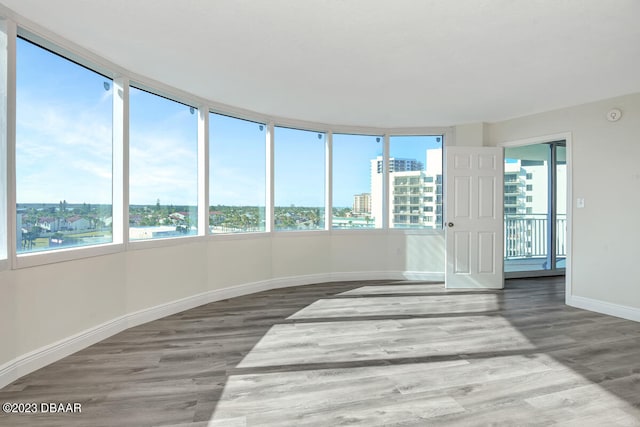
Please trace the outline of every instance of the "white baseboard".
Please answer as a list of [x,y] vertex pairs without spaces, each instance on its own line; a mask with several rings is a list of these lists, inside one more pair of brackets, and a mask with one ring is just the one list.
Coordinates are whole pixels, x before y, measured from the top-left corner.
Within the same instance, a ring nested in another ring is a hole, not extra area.
[[84,331],[35,350],[20,356],[13,360],[0,366],[0,389],[8,384],[25,375],[52,363],[122,331],[127,328],[126,321],[126,317],[120,317]]
[[127,325],[125,329],[155,320],[205,304],[217,301],[274,289],[309,284],[327,282],[329,276],[325,274],[309,275],[266,280],[241,284],[219,289],[215,289],[160,305],[138,311],[125,316],[127,319]]
[[79,333],[22,355],[0,366],[0,388],[4,387],[19,378],[129,328],[190,309],[204,304],[263,291],[294,286],[341,281],[368,280],[444,280],[444,274],[440,273],[406,272],[343,272],[286,277],[242,284],[220,289],[216,289],[127,314],[103,323]]
[[445,277],[444,272],[432,272],[410,271],[406,271],[401,273],[403,278],[407,280],[427,281],[440,282],[444,283]]
[[612,303],[573,295],[568,295],[566,298],[567,305],[587,310],[609,315],[633,321],[640,322],[640,308],[631,307]]
[[438,272],[406,271],[379,271],[377,272],[340,272],[332,273],[330,277],[332,282],[339,281],[370,280],[394,280],[398,281],[402,280],[425,281],[444,282],[444,272]]

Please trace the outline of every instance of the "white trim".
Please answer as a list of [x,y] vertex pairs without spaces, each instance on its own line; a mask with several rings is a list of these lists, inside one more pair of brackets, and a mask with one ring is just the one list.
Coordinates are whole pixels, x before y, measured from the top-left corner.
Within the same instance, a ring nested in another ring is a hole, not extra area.
[[187,236],[167,237],[149,239],[129,240],[127,247],[127,250],[138,250],[145,249],[169,247],[198,242],[199,241],[205,241],[209,236],[192,235]]
[[83,349],[89,346],[118,333],[127,328],[126,323],[126,318],[122,316],[89,329],[40,348],[20,356],[5,364],[0,366],[0,389],[8,384],[25,375]]
[[504,141],[497,144],[497,146],[508,147],[512,147],[530,145],[545,143],[564,140],[571,137],[571,132],[563,132],[559,133],[533,137],[510,141]]
[[197,188],[198,206],[197,205],[198,212],[197,216],[198,220],[197,229],[198,235],[205,236],[210,234],[209,220],[210,216],[210,204],[209,200],[210,192],[209,183],[210,143],[209,122],[210,114],[208,105],[200,105],[198,108],[198,156],[197,160],[198,164],[198,184]]
[[567,253],[565,263],[565,300],[573,295],[572,279],[573,263],[572,249],[573,247],[573,168],[573,151],[572,132],[567,132],[563,134],[565,141],[566,153],[566,175],[567,183],[566,194],[567,224]]
[[428,281],[443,282],[444,284],[445,278],[445,272],[434,272],[412,271],[406,271],[404,272],[399,272],[403,279],[407,280],[418,281]]
[[[114,101],[113,198],[112,202],[114,223],[112,244],[99,247],[85,246],[67,250],[47,251],[17,255],[14,247],[16,216],[15,210],[7,209],[7,257],[11,268],[17,269],[108,254],[118,251],[125,251],[169,246],[185,243],[176,238],[156,239],[149,241],[129,241],[129,227],[129,89],[131,80],[137,82],[140,87],[185,104],[198,107],[203,113],[216,112],[238,118],[267,124],[267,218],[266,233],[274,230],[273,200],[273,135],[274,125],[316,132],[384,136],[386,153],[383,166],[387,167],[389,135],[445,135],[445,141],[454,133],[454,127],[431,127],[384,128],[320,123],[267,115],[205,99],[144,76],[139,75],[88,50],[54,33],[0,4],[0,14],[5,18],[9,45],[8,98],[9,107],[15,100],[15,39],[18,32],[24,36],[67,58],[113,79]],[[15,162],[9,161],[15,157],[15,108],[8,108],[7,119],[8,146],[7,151],[7,206],[15,206],[16,201],[15,182]],[[388,205],[388,170],[383,185],[383,207]],[[325,230],[330,228],[331,209],[325,209]],[[389,214],[387,209],[383,209],[384,228],[388,228]],[[331,207],[331,185],[325,191],[328,202],[324,205]],[[200,187],[205,188],[209,181],[199,176]],[[208,160],[208,156],[199,155],[200,166]],[[185,236],[180,238],[192,241],[199,236]],[[329,151],[327,166],[329,172],[332,163]],[[326,179],[331,184],[332,176],[328,172]],[[122,90],[122,99],[118,98],[118,90]],[[203,198],[200,189],[199,202]],[[284,230],[279,230],[286,234],[291,232]],[[208,225],[208,217],[203,225]]]
[[381,189],[382,193],[381,197],[382,201],[382,217],[381,228],[386,230],[390,229],[391,220],[390,217],[390,197],[389,193],[390,189],[389,174],[390,141],[390,134],[385,132],[383,136],[382,172],[382,187]]
[[214,241],[218,240],[222,241],[229,240],[251,240],[261,238],[271,238],[273,234],[272,232],[260,231],[254,232],[243,232],[231,233],[233,232],[220,233],[212,232],[208,237],[209,241]]
[[442,281],[444,277],[442,273],[417,272],[413,271],[401,272],[370,271],[372,272],[351,272],[320,274],[315,274],[277,278],[231,286],[226,288],[210,290],[202,293],[123,315],[58,341],[22,355],[0,366],[0,388],[4,387],[19,378],[129,328],[162,318],[174,314],[208,303],[269,290],[288,287],[330,282],[365,280],[405,280],[409,278],[415,280]]
[[81,246],[38,252],[22,253],[17,255],[13,267],[15,269],[28,268],[43,265],[82,259],[113,254],[124,251],[124,244],[109,243],[102,245]]
[[388,230],[381,228],[356,228],[348,229],[331,229],[331,235],[338,236],[352,236],[361,234],[371,236],[388,235],[390,230]]
[[129,196],[128,186],[129,182],[129,83],[127,78],[119,77],[112,80],[113,90],[113,116],[112,135],[113,139],[112,152],[112,233],[114,243],[121,243],[126,246],[128,244],[129,226],[128,200]]
[[567,305],[578,308],[625,319],[640,322],[640,308],[632,307],[584,297],[572,295],[567,295]]
[[265,207],[265,231],[269,233],[273,232],[275,228],[275,211],[274,207],[275,193],[274,189],[275,175],[275,162],[274,158],[275,148],[275,127],[272,121],[269,121],[266,126],[265,139]]
[[279,238],[298,237],[302,238],[321,235],[330,236],[331,232],[329,230],[321,229],[297,230],[299,229],[293,230],[283,229],[281,230],[274,230],[272,233],[273,238]]
[[366,272],[358,271],[356,272],[337,272],[331,273],[331,282],[352,281],[377,280],[403,280],[402,272],[384,271],[370,271]]
[[[10,61],[10,43],[11,37],[9,28],[13,26],[9,20],[0,17],[0,129],[4,129],[0,134],[0,172],[1,170],[0,182],[9,183],[11,173],[7,167],[8,163],[8,142],[10,132],[7,125],[9,117],[8,112],[8,90],[10,83],[9,75]],[[8,231],[15,227],[12,223],[11,215],[6,215],[5,219],[0,222],[0,270],[5,266],[3,260],[8,259],[14,239],[11,238]],[[8,194],[10,191],[8,185],[0,185],[0,214],[8,211]]]
[[332,230],[333,208],[333,189],[332,185],[333,179],[333,132],[330,130],[325,133],[325,162],[324,166],[325,180],[324,188],[325,198],[324,221],[324,230]]
[[5,141],[6,179],[5,183],[6,219],[6,233],[7,243],[6,241],[7,258],[12,266],[16,265],[17,233],[16,166],[15,157],[16,159],[16,38],[17,28],[15,23],[8,18],[5,22],[5,28],[7,40],[7,54],[6,59],[7,63],[6,78],[6,137]]
[[[340,236],[361,234],[369,236],[382,235],[418,235],[422,236],[441,235],[445,232],[441,229],[392,229],[340,230],[280,230],[276,232],[230,233],[213,233],[207,236],[194,235],[190,236],[139,240],[130,240],[125,243],[110,243],[102,245],[81,246],[55,250],[17,254],[13,269],[19,269],[100,256],[126,251],[133,251],[157,248],[171,247],[203,241],[210,239],[217,240],[248,240],[258,238],[302,238],[323,235],[327,237],[334,235]],[[0,271],[3,265],[0,259]]]
[[403,280],[416,281],[427,281],[440,282],[444,283],[444,272],[405,271],[381,271],[359,272],[337,272],[329,274],[331,278],[330,282],[352,281],[371,280],[390,280],[399,281]]

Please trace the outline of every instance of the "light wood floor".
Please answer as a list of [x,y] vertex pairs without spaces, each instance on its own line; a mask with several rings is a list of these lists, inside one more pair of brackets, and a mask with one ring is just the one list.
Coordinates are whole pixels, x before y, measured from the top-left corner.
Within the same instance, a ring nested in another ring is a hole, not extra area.
[[29,375],[0,390],[0,402],[81,402],[82,414],[0,415],[1,426],[127,426],[172,425],[205,426],[478,425],[640,426],[640,324],[564,306],[564,278],[534,280],[511,280],[504,291],[446,291],[441,284],[418,282],[350,282],[314,285],[276,290],[209,304],[128,330]]

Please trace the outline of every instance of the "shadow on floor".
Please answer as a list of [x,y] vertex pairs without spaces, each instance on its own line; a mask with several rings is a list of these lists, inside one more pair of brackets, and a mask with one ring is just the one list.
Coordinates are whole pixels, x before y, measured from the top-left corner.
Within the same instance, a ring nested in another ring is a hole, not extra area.
[[604,414],[610,426],[640,419],[640,330],[639,324],[564,306],[564,279],[510,279],[504,291],[448,291],[439,283],[383,281],[345,282],[285,288],[212,303],[130,329],[24,377],[0,391],[1,402],[82,402],[82,414],[0,415],[0,426],[136,425],[381,425],[396,423],[414,425],[476,422],[545,424],[573,421],[597,422]]

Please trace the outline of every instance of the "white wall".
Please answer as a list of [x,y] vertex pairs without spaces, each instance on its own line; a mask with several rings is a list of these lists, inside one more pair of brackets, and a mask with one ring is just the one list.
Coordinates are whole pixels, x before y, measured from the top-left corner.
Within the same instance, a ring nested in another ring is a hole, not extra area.
[[337,280],[390,279],[412,278],[434,280],[444,280],[444,235],[441,231],[371,230],[287,232],[186,239],[167,246],[143,249],[132,249],[120,253],[14,270],[0,271],[0,387],[25,374],[128,327],[211,301],[277,287]]
[[[571,133],[571,158],[573,207],[571,293],[566,300],[571,304],[640,321],[640,263],[638,259],[640,234],[640,93],[626,96],[501,122],[489,125],[489,144],[494,145],[501,143],[567,132]],[[623,118],[617,122],[606,121],[605,113],[614,106],[623,110]],[[576,198],[585,198],[585,207],[581,209],[576,208]]]
[[447,145],[465,146],[478,147],[486,145],[486,141],[489,136],[488,133],[488,125],[485,123],[472,123],[468,124],[463,124],[455,126],[454,130],[455,134],[455,141],[451,144]]
[[[188,239],[165,247],[141,249],[77,260],[0,272],[0,386],[23,374],[132,325],[213,300],[275,287],[332,280],[352,280],[376,278],[398,279],[403,278],[442,280],[444,276],[444,235],[443,231],[372,230],[289,232]],[[640,263],[637,258],[640,230],[640,93],[613,99],[488,125],[470,126],[476,144],[480,135],[489,145],[571,131],[573,197],[585,198],[585,209],[573,209],[571,304],[640,320]],[[605,113],[613,106],[623,109],[624,117],[617,123],[606,122]]]
[[[0,271],[0,367],[5,363],[18,356],[17,347],[16,308],[16,287],[11,278],[12,272],[6,271]],[[1,380],[0,387],[4,384]]]
[[[275,287],[332,280],[352,280],[376,278],[408,278],[442,280],[444,276],[444,232],[419,232],[403,230],[343,231],[289,232],[190,239],[164,247],[135,250],[83,259],[14,270],[0,271],[0,386],[17,377],[129,326],[209,301]],[[571,131],[573,197],[585,198],[585,209],[573,209],[571,304],[640,320],[640,263],[637,259],[640,228],[640,93],[613,99],[488,125],[472,126],[473,133],[490,145]],[[605,120],[605,111],[614,106],[622,109],[625,115],[619,122],[611,123]]]

